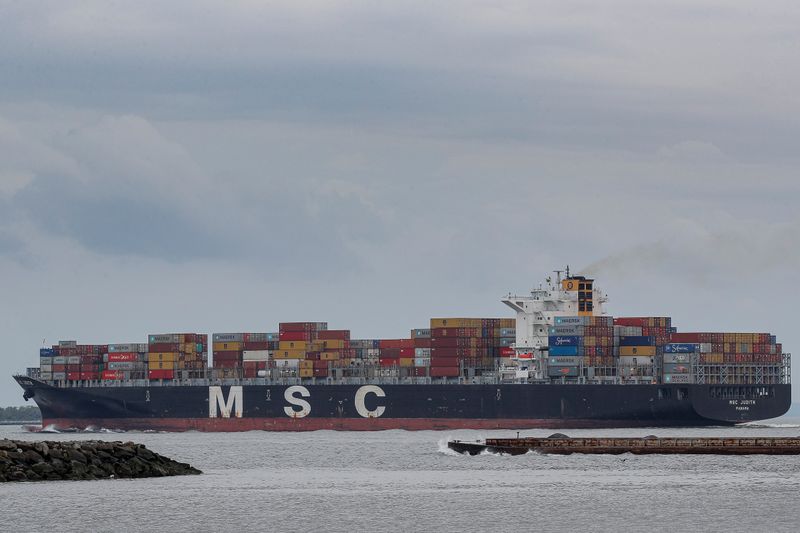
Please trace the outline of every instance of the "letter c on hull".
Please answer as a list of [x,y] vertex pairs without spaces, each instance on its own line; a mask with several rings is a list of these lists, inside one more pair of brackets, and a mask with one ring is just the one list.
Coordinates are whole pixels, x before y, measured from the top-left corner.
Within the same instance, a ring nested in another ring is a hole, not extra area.
[[385,393],[380,387],[373,385],[367,385],[359,388],[356,393],[355,398],[355,404],[356,410],[361,417],[368,418],[376,418],[381,416],[385,411],[385,406],[379,406],[373,410],[369,410],[366,408],[365,401],[366,395],[372,393],[379,397],[385,397]]
[[[287,416],[294,418],[302,418],[308,416],[311,412],[311,404],[302,398],[306,398],[310,397],[310,393],[306,387],[298,385],[294,385],[287,388],[284,395],[286,401],[292,405],[300,408],[299,411],[287,406],[283,408]],[[298,393],[301,398],[295,397]]]

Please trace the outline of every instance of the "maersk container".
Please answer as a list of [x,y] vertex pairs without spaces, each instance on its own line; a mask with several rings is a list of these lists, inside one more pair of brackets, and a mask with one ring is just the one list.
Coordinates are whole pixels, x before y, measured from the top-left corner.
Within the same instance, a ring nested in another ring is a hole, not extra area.
[[649,336],[620,336],[619,341],[619,346],[655,346],[655,337]]
[[662,379],[663,383],[683,384],[693,383],[693,378],[691,374],[664,374]]
[[241,333],[214,333],[212,337],[214,343],[239,342],[243,342],[244,335]]
[[549,356],[575,356],[579,355],[578,346],[550,346],[549,349]]
[[181,342],[181,335],[177,334],[152,334],[148,336],[148,343],[150,344],[173,343],[177,343]]
[[662,371],[665,374],[680,374],[689,373],[691,369],[689,363],[664,363]]
[[581,343],[582,337],[576,336],[549,336],[548,343],[550,347],[557,346],[579,346]]
[[138,344],[125,343],[127,344],[108,344],[108,353],[123,353],[138,352],[139,348]]
[[129,370],[138,370],[143,368],[143,364],[139,362],[109,362],[105,365],[107,370],[118,370],[122,371]]
[[583,356],[555,356],[551,355],[548,359],[548,365],[553,366],[580,366],[583,360]]
[[699,344],[683,343],[673,343],[664,345],[664,354],[681,353],[697,353],[701,350]]
[[581,326],[586,325],[588,321],[586,319],[591,317],[575,316],[561,316],[554,318],[554,324],[557,326]]
[[583,336],[583,326],[549,326],[548,331],[549,335]]

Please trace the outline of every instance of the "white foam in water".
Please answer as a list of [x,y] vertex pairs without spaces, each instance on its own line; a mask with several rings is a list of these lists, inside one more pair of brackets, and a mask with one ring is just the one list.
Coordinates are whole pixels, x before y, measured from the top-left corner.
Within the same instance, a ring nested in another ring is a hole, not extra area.
[[44,433],[62,433],[53,425],[48,425],[43,427],[37,432]]
[[747,423],[741,424],[741,426],[751,428],[800,428],[800,424],[793,424],[783,423],[769,424],[754,422],[752,423]]
[[448,442],[453,439],[449,436],[438,441],[438,452],[445,455],[456,456],[460,456],[464,455],[453,450],[448,447]]

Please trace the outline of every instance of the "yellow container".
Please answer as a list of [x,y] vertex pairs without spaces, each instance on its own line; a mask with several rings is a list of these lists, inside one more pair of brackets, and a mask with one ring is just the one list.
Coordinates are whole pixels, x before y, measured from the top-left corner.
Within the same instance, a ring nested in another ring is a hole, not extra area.
[[279,350],[274,352],[274,359],[305,359],[306,351],[298,348],[293,350]]
[[430,325],[431,329],[436,328],[478,328],[482,327],[482,319],[462,318],[432,318],[430,321]]
[[321,352],[320,355],[320,360],[327,361],[339,360],[340,358],[340,354],[337,350],[336,352]]
[[656,348],[653,346],[619,346],[619,356],[656,356]]
[[346,341],[342,340],[324,340],[320,341],[324,350],[334,350],[341,349],[345,348]]
[[313,361],[311,360],[303,360],[299,362],[299,367],[302,369],[306,368],[313,369]]
[[172,352],[166,353],[160,353],[152,352],[147,355],[148,361],[169,361],[171,362],[177,360],[179,356],[179,353]]
[[174,369],[176,364],[174,361],[148,361],[148,369],[152,370],[161,369]]
[[213,345],[213,351],[242,351],[242,347],[243,343],[239,342],[214,342]]
[[313,377],[313,368],[300,368],[299,371],[299,377],[303,378],[312,377]]
[[279,341],[279,351],[290,350],[299,350],[297,349],[307,350],[309,344],[305,341]]
[[187,353],[196,353],[196,344],[194,343],[184,343],[182,347],[182,352]]
[[414,358],[400,358],[399,361],[399,365],[402,367],[410,367],[414,366]]

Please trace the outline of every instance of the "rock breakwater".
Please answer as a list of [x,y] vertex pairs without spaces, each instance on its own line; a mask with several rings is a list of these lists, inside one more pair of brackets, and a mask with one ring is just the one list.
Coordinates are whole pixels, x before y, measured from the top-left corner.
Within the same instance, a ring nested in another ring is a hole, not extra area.
[[139,478],[197,474],[203,473],[186,463],[178,462],[149,450],[143,445],[131,442],[85,441],[39,441],[33,442],[4,439],[0,441],[0,482],[14,481],[67,480],[86,480],[116,478]]

